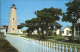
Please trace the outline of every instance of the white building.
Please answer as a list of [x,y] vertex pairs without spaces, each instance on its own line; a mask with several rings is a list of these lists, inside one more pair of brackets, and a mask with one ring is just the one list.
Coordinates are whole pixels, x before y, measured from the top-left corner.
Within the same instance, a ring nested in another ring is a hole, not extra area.
[[53,33],[57,35],[61,35],[60,30],[61,29],[55,29],[54,28]]
[[6,34],[6,29],[8,28],[1,26],[0,27],[0,31],[4,33],[5,36]]
[[9,9],[11,9],[10,14],[9,20],[8,29],[7,33],[17,33],[17,19],[16,8],[14,4],[13,4],[11,8]]
[[60,35],[60,29],[56,29],[56,35]]
[[34,34],[38,34],[37,31],[38,30],[35,30],[31,33]]
[[23,30],[21,29],[17,29],[17,34],[23,34]]
[[62,28],[62,36],[71,36],[73,34],[71,33],[72,31],[70,26],[66,26],[63,30]]
[[77,21],[77,22],[74,26],[74,37],[79,40],[80,40],[80,17]]

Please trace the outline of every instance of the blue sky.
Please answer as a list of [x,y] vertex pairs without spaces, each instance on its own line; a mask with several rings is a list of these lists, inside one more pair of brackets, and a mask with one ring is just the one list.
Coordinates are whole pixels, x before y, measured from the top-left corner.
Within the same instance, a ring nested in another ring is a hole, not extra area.
[[[60,0],[62,1],[58,0],[0,0],[1,4],[1,24],[0,25],[8,25],[10,12],[10,6],[11,8],[12,4],[15,4],[17,9],[17,23],[19,24],[25,22],[25,20],[28,20],[36,17],[36,15],[34,13],[35,11],[44,9],[45,8],[50,8],[51,7],[58,8],[62,9],[62,12],[66,12],[67,6],[66,8],[65,3],[68,3],[70,1],[68,0]],[[61,20],[57,22],[60,23],[63,27],[61,28],[63,28],[68,25],[71,25],[71,23],[67,22],[62,22]],[[60,18],[62,18],[61,16]]]

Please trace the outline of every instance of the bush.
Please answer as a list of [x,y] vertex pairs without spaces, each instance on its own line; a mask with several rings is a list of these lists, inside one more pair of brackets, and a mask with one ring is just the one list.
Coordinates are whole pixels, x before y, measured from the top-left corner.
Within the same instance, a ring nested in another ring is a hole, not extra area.
[[74,37],[70,36],[69,39],[69,41],[73,42],[74,41]]
[[73,37],[71,36],[70,35],[69,40],[71,43],[75,43],[80,44],[80,39],[77,37]]
[[48,31],[48,36],[52,36],[53,34],[53,32],[52,31]]
[[56,33],[57,32],[54,32],[54,36],[57,36]]
[[23,33],[27,33],[27,31],[23,31]]
[[0,31],[0,38],[1,40],[5,39],[4,33]]

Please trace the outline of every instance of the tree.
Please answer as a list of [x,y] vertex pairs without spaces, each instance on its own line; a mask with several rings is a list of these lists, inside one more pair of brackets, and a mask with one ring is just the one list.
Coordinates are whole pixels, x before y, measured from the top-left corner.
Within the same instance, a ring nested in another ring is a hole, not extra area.
[[61,29],[62,25],[56,22],[55,23],[55,29]]
[[37,18],[33,18],[30,20],[26,20],[25,22],[25,26],[28,27],[27,32],[28,32],[28,36],[31,36],[33,31],[36,29],[38,29],[38,22]]
[[28,36],[31,36],[32,34],[33,29],[32,25],[33,25],[31,21],[32,20],[26,20],[25,22],[25,26],[28,27],[27,32],[28,32]]
[[80,17],[80,0],[73,0],[72,2],[66,3],[67,8],[68,7],[66,12],[62,14],[64,15],[63,16],[62,21],[64,21],[72,23],[72,36],[74,33],[73,34],[74,30],[73,32],[74,28],[73,28],[75,24]]
[[35,12],[36,16],[40,18],[41,20],[40,25],[42,34],[42,38],[44,38],[44,34],[43,33],[45,29],[47,33],[46,34],[46,38],[48,38],[48,33],[50,24],[49,26],[49,24],[53,23],[58,20],[59,20],[61,15],[62,15],[62,10],[60,9],[55,8],[51,7],[52,8],[46,8],[42,10],[39,11],[39,10]]
[[18,25],[18,29],[20,29],[24,27],[26,25],[24,23],[20,23],[20,25]]
[[35,17],[35,29],[37,29],[39,36],[40,41],[42,39],[41,34],[39,28],[41,28],[41,18],[37,17],[36,19]]
[[5,39],[4,32],[1,32],[0,30],[0,40],[4,40]]

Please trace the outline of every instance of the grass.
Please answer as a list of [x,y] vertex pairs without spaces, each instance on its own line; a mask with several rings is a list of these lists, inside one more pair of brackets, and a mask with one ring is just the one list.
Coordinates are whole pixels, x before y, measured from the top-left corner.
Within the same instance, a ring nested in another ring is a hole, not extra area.
[[[50,42],[57,44],[60,44],[66,46],[66,44],[69,48],[71,46],[73,48],[77,47],[75,48],[80,49],[80,44],[77,44],[65,42],[67,39],[68,41],[68,37],[58,36],[49,36],[48,39],[41,39],[41,41],[45,41]],[[39,39],[38,35],[33,35],[31,36],[21,36],[23,37],[32,39],[39,40]]]
[[[57,44],[61,44],[62,46],[62,43],[65,47],[67,44],[68,47],[72,46],[72,48],[73,48],[77,47],[75,48],[80,49],[80,44],[71,43],[69,40],[68,42],[69,38],[70,37],[58,36],[48,36],[48,39],[41,39],[41,41],[45,41],[50,42]],[[39,40],[39,38],[38,34],[34,34],[31,36],[21,36],[23,37],[32,39]],[[13,35],[26,35],[24,34],[10,34]]]
[[9,33],[7,34],[16,35],[26,35],[24,34],[19,34],[13,33]]
[[18,52],[15,48],[11,46],[7,40],[0,40],[0,52]]
[[[57,36],[48,36],[48,39],[41,39],[42,40],[49,40],[49,39],[54,40],[61,41],[69,39],[67,38],[69,37]],[[21,36],[27,38],[35,39],[39,40],[39,36],[37,35],[34,35],[30,36]]]
[[49,39],[53,39],[59,41],[69,40],[68,39],[68,37],[58,36],[49,36]]

